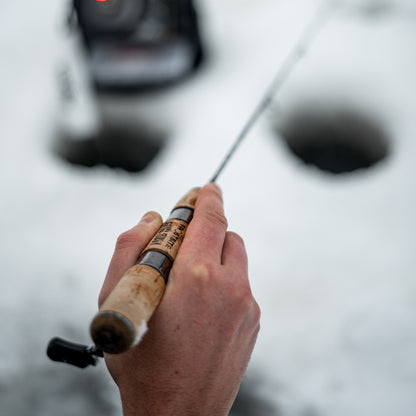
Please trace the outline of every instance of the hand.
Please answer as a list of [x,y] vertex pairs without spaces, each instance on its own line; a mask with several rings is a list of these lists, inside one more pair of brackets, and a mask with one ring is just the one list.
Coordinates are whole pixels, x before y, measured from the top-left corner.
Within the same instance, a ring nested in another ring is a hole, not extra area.
[[[219,416],[228,414],[238,391],[259,331],[260,310],[252,295],[248,279],[246,253],[243,241],[237,234],[227,231],[227,222],[224,216],[221,192],[215,184],[209,184],[200,189],[194,215],[171,272],[165,294],[159,306],[149,323],[149,329],[139,345],[120,355],[106,355],[107,366],[120,390],[124,416],[154,415]],[[136,262],[137,257],[160,227],[162,220],[158,214],[151,212],[134,228],[120,236],[98,302],[103,302],[126,270]]]

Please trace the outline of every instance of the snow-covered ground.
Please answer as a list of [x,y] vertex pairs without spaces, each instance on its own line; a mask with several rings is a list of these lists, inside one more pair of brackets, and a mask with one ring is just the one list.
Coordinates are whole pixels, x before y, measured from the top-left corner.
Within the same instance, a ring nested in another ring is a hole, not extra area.
[[[416,49],[416,6],[413,0],[355,0],[343,1],[278,96],[271,110],[262,118],[220,179],[230,227],[244,236],[249,254],[252,287],[262,309],[262,329],[245,382],[245,397],[252,396],[253,414],[294,416],[413,415],[416,407],[416,329],[415,228],[416,195],[413,184],[415,175]],[[17,0],[2,4],[0,19],[0,98],[1,258],[0,309],[2,317],[0,352],[0,415],[120,415],[117,393],[103,365],[84,371],[47,361],[45,350],[50,337],[58,335],[89,344],[88,324],[96,309],[96,300],[117,235],[137,222],[143,212],[157,208],[165,217],[176,200],[191,187],[206,182],[318,4],[317,0],[200,0],[199,6],[210,54],[206,65],[196,76],[177,87],[129,102],[130,111],[145,114],[150,123],[169,131],[167,146],[144,173],[132,174],[104,167],[86,168],[72,166],[55,156],[52,146],[57,109],[55,74],[62,53],[59,29],[64,1],[29,2]],[[345,106],[372,117],[389,134],[390,157],[371,169],[337,177],[299,163],[272,131],[273,120],[296,110],[297,103],[308,102]]]

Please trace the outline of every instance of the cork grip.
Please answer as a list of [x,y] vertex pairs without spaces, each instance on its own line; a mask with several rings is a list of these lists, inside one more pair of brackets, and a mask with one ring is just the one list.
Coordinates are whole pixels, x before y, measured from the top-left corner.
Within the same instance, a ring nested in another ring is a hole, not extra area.
[[144,250],[138,257],[138,262],[126,272],[117,285],[105,301],[91,323],[90,330],[92,338],[98,348],[107,353],[114,354],[122,353],[138,343],[147,329],[147,324],[162,299],[171,267],[175,259],[186,232],[187,227],[192,218],[199,188],[194,188],[183,197],[176,205],[169,216]]

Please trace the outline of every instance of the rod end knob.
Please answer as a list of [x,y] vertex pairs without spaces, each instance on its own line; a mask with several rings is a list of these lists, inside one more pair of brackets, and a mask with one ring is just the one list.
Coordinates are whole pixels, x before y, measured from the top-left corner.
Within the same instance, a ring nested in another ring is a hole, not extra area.
[[130,321],[122,315],[116,312],[110,311],[102,311],[97,314],[91,323],[90,330],[91,336],[96,346],[103,351],[110,354],[119,354],[126,351],[135,344],[136,336],[134,327]]

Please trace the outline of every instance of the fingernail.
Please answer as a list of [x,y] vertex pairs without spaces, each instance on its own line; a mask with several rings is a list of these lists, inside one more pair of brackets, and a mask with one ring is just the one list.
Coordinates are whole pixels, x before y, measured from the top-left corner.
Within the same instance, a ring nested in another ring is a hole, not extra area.
[[222,191],[220,187],[214,182],[212,182],[211,185],[222,197]]
[[155,219],[155,217],[153,213],[151,212],[149,212],[145,214],[140,221],[140,223],[150,223],[154,221]]

